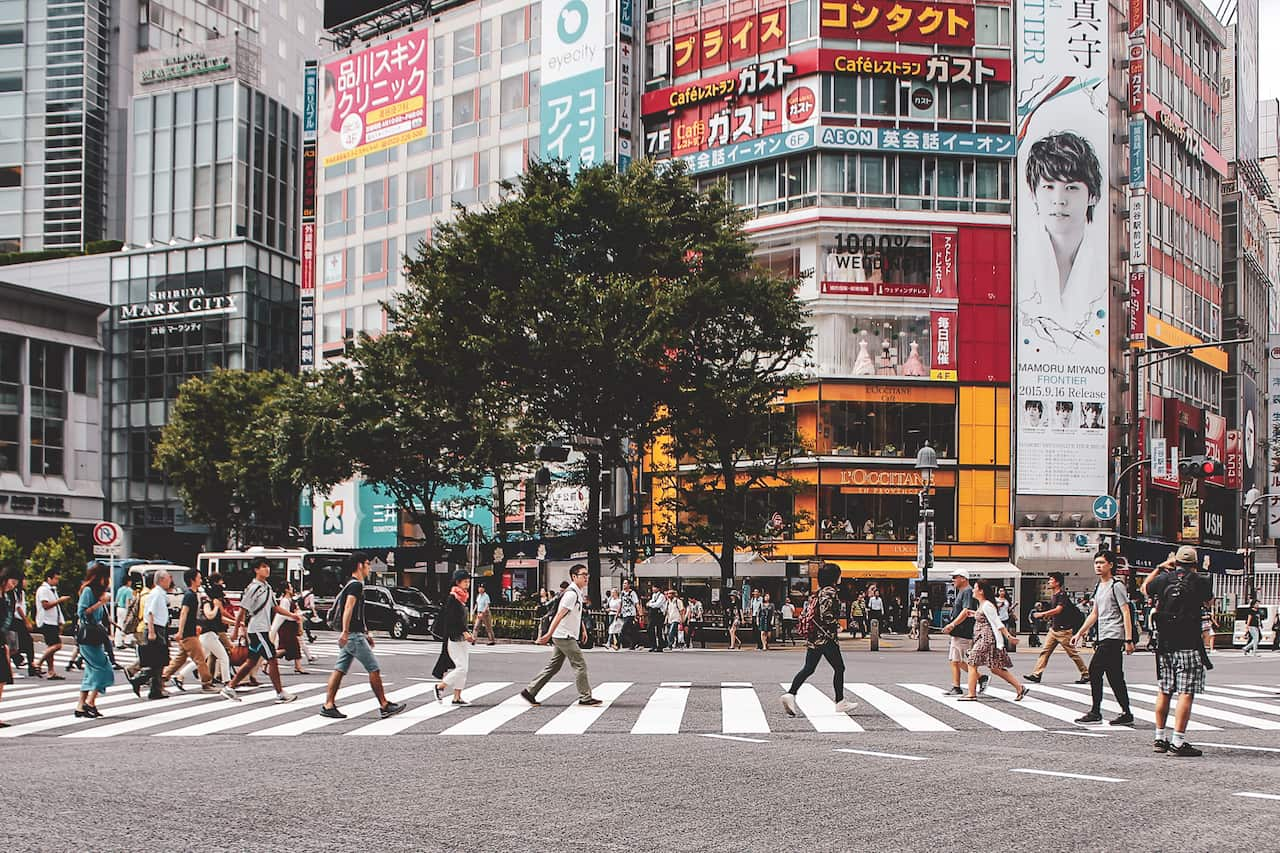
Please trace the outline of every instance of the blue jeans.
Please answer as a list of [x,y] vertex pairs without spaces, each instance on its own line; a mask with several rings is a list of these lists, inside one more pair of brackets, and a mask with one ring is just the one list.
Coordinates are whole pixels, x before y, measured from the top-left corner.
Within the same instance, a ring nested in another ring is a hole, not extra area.
[[340,648],[334,669],[344,674],[348,672],[353,661],[357,661],[370,673],[378,672],[380,668],[366,634],[352,634],[345,645]]
[[1257,627],[1249,627],[1247,630],[1247,640],[1243,650],[1243,654],[1257,653],[1261,638],[1261,630]]

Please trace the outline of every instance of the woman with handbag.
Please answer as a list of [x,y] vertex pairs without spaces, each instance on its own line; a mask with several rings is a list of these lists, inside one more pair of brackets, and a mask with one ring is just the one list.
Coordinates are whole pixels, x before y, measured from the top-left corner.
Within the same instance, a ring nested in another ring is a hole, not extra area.
[[114,673],[105,648],[110,642],[110,631],[107,626],[109,610],[112,601],[108,568],[100,563],[94,563],[89,569],[81,586],[77,605],[78,627],[76,638],[78,650],[84,662],[79,701],[73,715],[78,718],[99,718],[103,716],[96,707],[97,696],[114,683]]
[[1016,646],[1017,639],[1001,621],[995,603],[995,585],[989,581],[981,581],[974,586],[974,597],[978,609],[968,612],[975,617],[973,644],[967,656],[968,672],[968,693],[957,701],[976,701],[979,682],[979,667],[988,667],[993,674],[1009,683],[1017,691],[1015,701],[1021,701],[1029,690],[1011,673],[1012,663],[1005,646]]
[[453,576],[453,587],[445,599],[444,605],[436,620],[439,626],[433,626],[433,633],[442,639],[442,650],[432,675],[441,680],[435,687],[436,700],[440,702],[452,690],[454,706],[468,704],[462,697],[469,669],[469,645],[475,641],[473,636],[468,630],[468,603],[471,577],[465,569],[458,569]]

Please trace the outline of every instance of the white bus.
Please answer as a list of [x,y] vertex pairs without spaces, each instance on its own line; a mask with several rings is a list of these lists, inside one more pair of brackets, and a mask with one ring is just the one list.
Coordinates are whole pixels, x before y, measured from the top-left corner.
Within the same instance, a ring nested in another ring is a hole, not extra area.
[[252,547],[242,551],[207,552],[199,554],[197,566],[206,579],[213,573],[220,573],[229,603],[237,603],[242,593],[253,578],[252,562],[261,557],[267,559],[270,565],[269,583],[278,595],[282,591],[286,582],[291,583],[297,593],[310,589],[315,597],[314,617],[321,620],[352,572],[351,555],[341,552],[269,547]]

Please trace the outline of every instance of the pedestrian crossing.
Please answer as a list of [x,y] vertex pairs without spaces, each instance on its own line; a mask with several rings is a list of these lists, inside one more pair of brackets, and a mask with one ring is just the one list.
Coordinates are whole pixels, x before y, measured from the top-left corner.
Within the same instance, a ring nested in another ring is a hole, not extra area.
[[[1073,721],[1091,705],[1088,685],[1035,685],[1021,703],[1007,686],[993,684],[979,702],[961,702],[935,685],[913,682],[878,684],[854,681],[846,685],[847,698],[860,704],[850,715],[837,712],[827,684],[806,683],[797,694],[798,717],[785,716],[778,700],[786,685],[745,682],[602,682],[593,687],[600,706],[579,706],[577,692],[569,681],[551,682],[538,697],[543,705],[533,708],[520,695],[521,684],[500,681],[475,683],[463,691],[464,705],[435,701],[432,681],[388,682],[388,699],[408,704],[407,712],[383,720],[364,679],[351,679],[337,693],[337,703],[349,718],[338,720],[318,716],[326,685],[316,678],[287,684],[297,701],[278,705],[270,687],[242,691],[240,703],[190,689],[158,702],[138,698],[122,683],[97,700],[103,719],[74,718],[79,685],[32,680],[7,687],[0,702],[0,741],[33,736],[97,739],[126,736],[195,737],[222,734],[277,738],[337,734],[366,737],[419,734],[451,738],[514,734],[549,736],[605,734],[646,735],[713,734],[748,740],[768,735],[810,733],[859,737],[882,732],[959,732],[1028,733],[1065,730],[1102,736],[1133,730],[1128,727],[1078,726]],[[1235,729],[1280,732],[1280,692],[1258,684],[1215,685],[1196,699],[1190,731],[1207,732]],[[1140,730],[1153,726],[1157,686],[1139,682],[1129,684],[1133,712]],[[1102,703],[1105,716],[1121,710],[1109,692]]]

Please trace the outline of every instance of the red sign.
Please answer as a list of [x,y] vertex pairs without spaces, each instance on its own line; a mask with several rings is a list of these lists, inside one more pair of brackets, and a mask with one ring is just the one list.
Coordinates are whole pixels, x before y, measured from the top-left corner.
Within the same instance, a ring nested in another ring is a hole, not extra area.
[[1136,36],[1143,32],[1146,18],[1146,10],[1145,6],[1146,0],[1129,0],[1129,18],[1128,31],[1131,37]]
[[930,296],[937,298],[955,298],[957,294],[956,269],[956,256],[957,234],[949,232],[932,232],[931,237],[931,273]]
[[301,217],[303,221],[314,221],[316,214],[316,194],[317,178],[316,145],[315,141],[305,141],[303,151],[302,211],[301,209]]
[[[1225,469],[1226,446],[1226,419],[1222,416],[1206,412],[1204,417],[1205,431],[1204,445],[1206,457],[1223,462]],[[1223,487],[1227,485],[1225,470],[1222,475],[1205,478],[1205,482]]]
[[1129,61],[1128,108],[1131,115],[1140,115],[1144,112],[1146,87],[1145,80],[1145,46],[1135,46],[1138,53],[1135,57],[1131,48],[1131,57]]
[[1143,267],[1129,272],[1129,289],[1130,293],[1128,325],[1128,336],[1130,344],[1145,344],[1146,339],[1145,326],[1146,294],[1146,268]]
[[301,277],[301,292],[306,293],[313,292],[315,288],[315,262],[316,240],[316,226],[314,222],[302,223]]
[[808,121],[813,115],[816,108],[816,97],[812,89],[807,86],[803,86],[796,89],[786,97],[786,119],[792,123],[801,124]]
[[934,311],[930,313],[931,336],[930,378],[949,381],[956,381],[958,364],[956,349],[957,338],[956,333],[957,311]]
[[820,9],[820,36],[825,39],[865,40],[885,42],[974,46],[973,6],[908,2],[901,0],[825,0]]
[[1244,461],[1243,444],[1243,434],[1240,429],[1227,430],[1226,437],[1226,457],[1224,461],[1226,472],[1226,488],[1233,490],[1238,490],[1242,488],[1242,482]]
[[[1130,516],[1133,530],[1135,534],[1143,534],[1145,525],[1146,483],[1149,466],[1139,466],[1138,470],[1133,474],[1135,487],[1133,493],[1133,504]],[[1146,440],[1146,425],[1147,419],[1139,417],[1137,427],[1137,460],[1146,459],[1148,455]]]
[[787,45],[786,27],[787,7],[780,7],[677,36],[673,42],[673,76],[678,78],[698,71],[717,68],[764,53],[785,49]]

